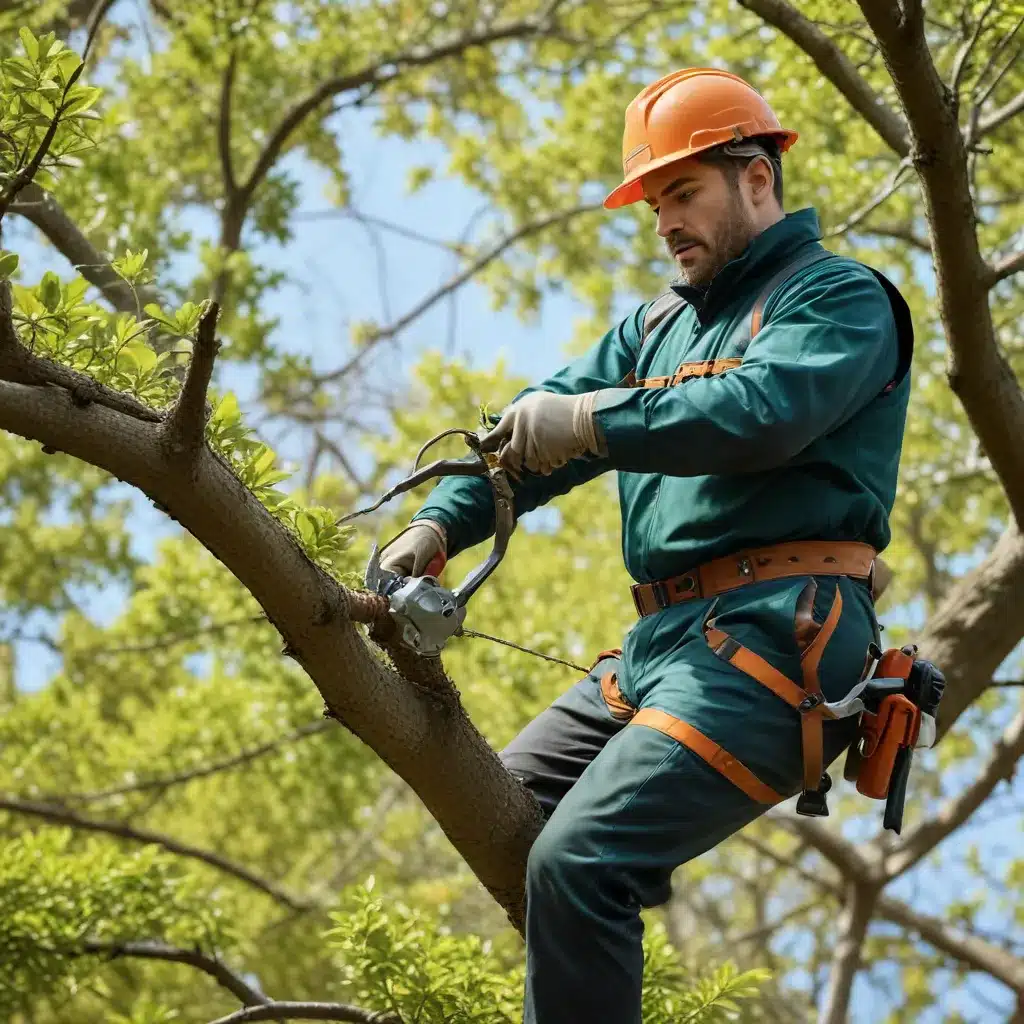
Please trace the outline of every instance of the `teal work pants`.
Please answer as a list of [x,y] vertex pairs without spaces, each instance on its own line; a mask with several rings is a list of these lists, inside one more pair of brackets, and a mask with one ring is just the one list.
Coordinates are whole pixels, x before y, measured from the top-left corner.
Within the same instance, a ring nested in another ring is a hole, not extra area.
[[[633,708],[655,708],[691,726],[721,746],[776,792],[793,796],[802,786],[800,715],[754,679],[719,658],[706,642],[702,626],[712,613],[717,626],[801,685],[800,653],[828,615],[838,586],[844,609],[820,659],[819,680],[828,701],[844,697],[863,675],[868,645],[879,636],[868,587],[850,579],[821,576],[756,583],[709,600],[685,602],[641,619],[626,637],[621,658],[607,658],[526,727],[501,754],[505,765],[538,797],[548,819],[528,859],[524,1024],[641,1024],[642,942],[641,910],[668,900],[672,870],[709,850],[765,812],[770,805],[754,801],[688,747],[661,730],[613,718],[601,694],[600,677],[614,670],[623,696]],[[853,739],[855,721],[824,722],[825,764],[834,761]]]

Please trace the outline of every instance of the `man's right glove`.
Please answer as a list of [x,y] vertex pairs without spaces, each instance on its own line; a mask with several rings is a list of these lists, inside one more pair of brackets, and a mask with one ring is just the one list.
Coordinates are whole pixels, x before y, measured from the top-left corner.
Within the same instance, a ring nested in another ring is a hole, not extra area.
[[443,528],[433,521],[424,519],[416,521],[386,546],[381,552],[380,567],[385,570],[409,577],[438,576],[443,569],[447,561],[446,550],[447,539]]

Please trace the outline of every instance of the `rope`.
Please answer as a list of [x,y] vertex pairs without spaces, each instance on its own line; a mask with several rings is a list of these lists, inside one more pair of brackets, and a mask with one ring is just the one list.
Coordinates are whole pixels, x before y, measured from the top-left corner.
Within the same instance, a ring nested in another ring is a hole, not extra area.
[[590,669],[579,665],[529,648],[501,638],[470,630],[463,629],[456,635],[465,637],[486,639],[557,664],[574,669],[585,675],[589,674]]

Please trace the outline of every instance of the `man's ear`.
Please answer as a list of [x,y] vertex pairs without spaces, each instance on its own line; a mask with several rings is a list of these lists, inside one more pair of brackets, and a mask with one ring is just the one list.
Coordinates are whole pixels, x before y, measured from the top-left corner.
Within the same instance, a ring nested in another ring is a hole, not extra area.
[[751,201],[756,205],[761,205],[774,196],[774,170],[769,160],[765,157],[759,156],[750,161],[745,170]]

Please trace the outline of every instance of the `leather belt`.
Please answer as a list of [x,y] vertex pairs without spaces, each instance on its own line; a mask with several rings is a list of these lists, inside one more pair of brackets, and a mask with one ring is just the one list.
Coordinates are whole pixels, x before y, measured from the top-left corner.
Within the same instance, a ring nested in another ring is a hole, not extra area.
[[710,561],[684,574],[655,582],[633,585],[631,591],[638,614],[642,617],[687,600],[713,597],[720,593],[754,583],[796,576],[817,576],[840,575],[864,580],[873,586],[874,564],[877,552],[871,545],[856,542],[799,541],[747,550]]

